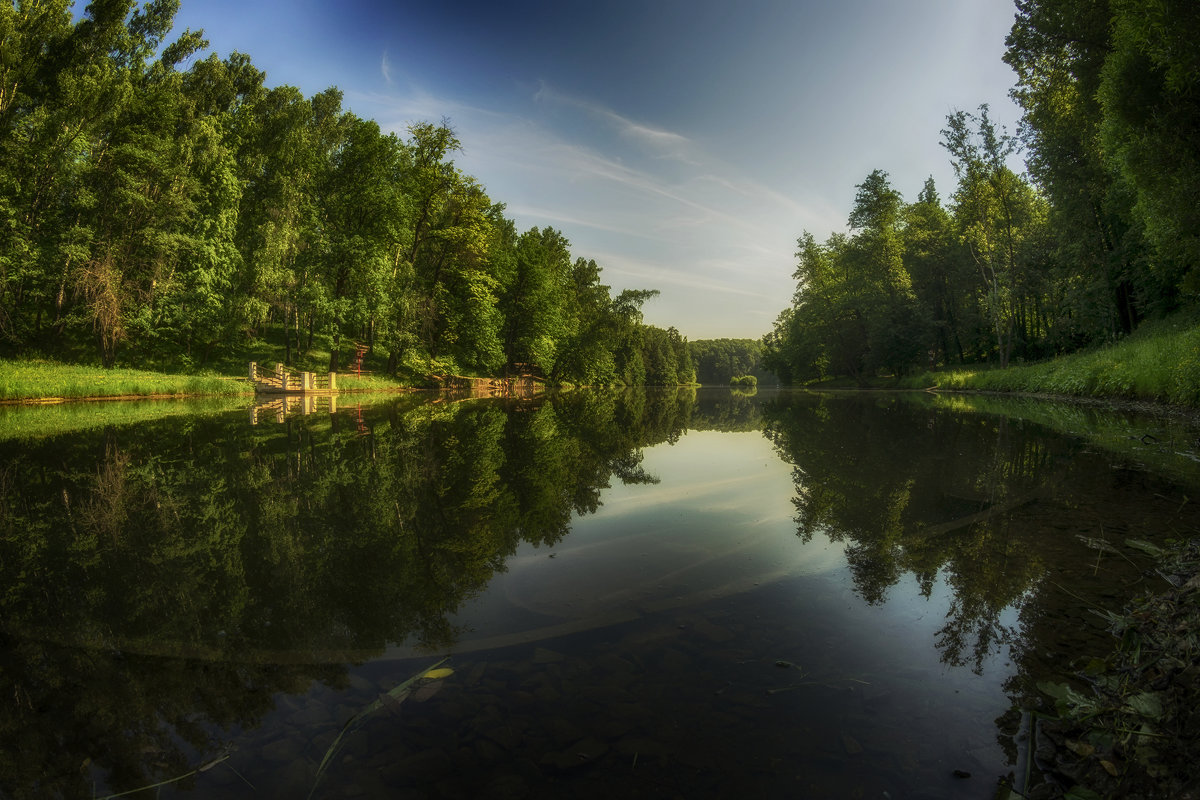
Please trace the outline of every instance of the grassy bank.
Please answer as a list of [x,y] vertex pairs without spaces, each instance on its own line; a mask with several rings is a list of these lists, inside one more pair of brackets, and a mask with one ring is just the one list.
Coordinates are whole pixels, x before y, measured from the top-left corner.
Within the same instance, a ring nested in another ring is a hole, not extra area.
[[1008,369],[956,368],[925,372],[904,378],[898,383],[901,388],[936,388],[946,390],[977,390],[1040,393],[1099,398],[1115,398],[1200,407],[1200,321],[1193,314],[1145,324],[1131,336],[1112,345],[1036,363],[1012,365]]
[[169,374],[131,369],[105,369],[98,367],[61,364],[53,361],[32,360],[28,361],[0,361],[0,400],[24,400],[50,398],[72,399],[98,397],[142,396],[225,396],[245,393],[252,390],[246,380],[208,373],[197,375]]
[[[222,375],[209,372],[198,374],[174,374],[123,368],[105,369],[100,367],[63,364],[45,360],[10,361],[0,359],[0,401],[28,401],[32,400],[162,396],[220,397],[251,393],[253,389],[245,378]],[[338,377],[339,390],[343,392],[396,390],[404,387],[394,379],[381,376],[357,376],[341,373]]]

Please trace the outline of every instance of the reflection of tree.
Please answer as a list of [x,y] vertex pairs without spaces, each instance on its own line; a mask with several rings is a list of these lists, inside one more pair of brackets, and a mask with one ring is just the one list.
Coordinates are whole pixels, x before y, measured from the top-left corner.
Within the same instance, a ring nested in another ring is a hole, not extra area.
[[954,665],[971,664],[978,672],[987,656],[1012,639],[1013,632],[1000,621],[1005,608],[1019,603],[1044,569],[1027,532],[1008,523],[1012,513],[1043,495],[1069,451],[1054,451],[1046,439],[1011,435],[1006,420],[924,409],[892,398],[820,398],[803,395],[782,395],[765,407],[766,431],[783,458],[794,466],[798,535],[806,540],[818,531],[846,545],[846,558],[858,593],[870,604],[880,603],[904,574],[913,574],[927,597],[939,575],[954,593],[946,622],[937,635],[943,660]]
[[104,772],[114,788],[130,788],[187,771],[185,764],[214,749],[214,729],[256,724],[279,691],[301,691],[313,679],[337,681],[342,668],[302,666],[362,659],[406,638],[433,648],[451,643],[458,634],[448,619],[463,602],[483,589],[521,542],[552,544],[568,533],[572,514],[593,512],[612,476],[629,483],[655,480],[642,469],[640,448],[680,436],[693,406],[688,391],[648,403],[643,395],[577,392],[544,402],[469,401],[436,405],[405,400],[363,411],[367,434],[337,418],[293,418],[283,425],[246,426],[243,414],[167,420],[40,441],[0,444],[0,696],[15,698],[0,720],[0,796],[86,795],[89,765]]
[[702,430],[733,431],[757,431],[762,429],[761,395],[757,398],[752,394],[737,392],[721,389],[707,389],[703,388],[695,392],[695,411],[691,416],[691,427]]

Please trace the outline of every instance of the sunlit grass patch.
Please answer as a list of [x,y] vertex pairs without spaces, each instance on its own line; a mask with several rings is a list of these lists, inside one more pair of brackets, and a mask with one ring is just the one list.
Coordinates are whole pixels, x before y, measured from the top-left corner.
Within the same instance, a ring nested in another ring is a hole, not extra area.
[[1041,362],[1011,365],[1006,369],[951,369],[924,372],[907,378],[900,384],[907,388],[937,388],[947,390],[1013,391],[1087,397],[1121,398],[1200,407],[1200,324],[1189,318],[1176,318],[1146,325],[1132,336],[1110,345]]
[[246,380],[212,374],[190,375],[176,375],[129,369],[108,369],[92,366],[67,365],[45,360],[16,361],[0,360],[0,400],[25,400],[51,398],[71,399],[93,397],[169,395],[235,395],[251,390]]
[[337,385],[339,392],[344,391],[350,392],[359,391],[395,391],[407,388],[405,384],[394,378],[384,375],[367,375],[357,376],[352,373],[337,373]]

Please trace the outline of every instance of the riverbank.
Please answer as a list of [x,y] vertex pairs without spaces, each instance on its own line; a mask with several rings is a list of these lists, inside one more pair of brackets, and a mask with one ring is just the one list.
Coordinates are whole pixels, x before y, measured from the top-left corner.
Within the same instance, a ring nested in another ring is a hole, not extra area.
[[[189,397],[216,397],[252,394],[253,388],[244,376],[228,376],[210,372],[195,374],[175,374],[123,368],[106,369],[94,366],[64,364],[46,360],[0,360],[0,402],[53,402],[69,400],[96,399]],[[410,387],[389,378],[338,373],[339,389],[343,392],[368,391],[395,391]]]
[[1038,688],[1053,701],[1053,711],[1037,715],[1033,748],[1044,781],[1026,789],[1025,798],[1167,797],[1192,799],[1200,795],[1200,771],[1193,757],[1199,746],[1200,668],[1195,662],[1200,624],[1200,541],[1195,538],[1161,548],[1135,539],[1127,542],[1157,559],[1156,577],[1166,589],[1137,600],[1122,614],[1103,612],[1118,643],[1108,658],[1085,665],[1069,682],[1044,682]]
[[919,373],[899,379],[893,384],[894,388],[995,391],[1146,402],[1200,409],[1200,321],[1193,315],[1181,315],[1172,318],[1146,323],[1132,335],[1113,344],[1040,362],[1011,365],[1005,369],[990,369],[986,367],[957,367]]

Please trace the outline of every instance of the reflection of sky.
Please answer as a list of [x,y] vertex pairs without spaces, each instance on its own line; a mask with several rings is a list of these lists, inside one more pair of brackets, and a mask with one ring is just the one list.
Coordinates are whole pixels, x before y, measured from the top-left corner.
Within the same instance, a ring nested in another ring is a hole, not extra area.
[[[642,467],[658,483],[622,485],[618,480],[604,492],[598,513],[575,519],[570,533],[554,549],[523,545],[482,596],[468,604],[456,620],[474,630],[463,644],[470,648],[606,625],[666,609],[681,608],[761,589],[770,600],[763,614],[780,617],[780,624],[818,614],[821,618],[803,623],[838,631],[859,661],[893,663],[919,675],[938,674],[961,690],[981,691],[985,687],[942,662],[938,631],[945,625],[954,600],[953,589],[940,573],[927,599],[913,575],[903,575],[885,594],[884,602],[868,606],[857,593],[840,544],[818,533],[806,544],[796,534],[793,473],[760,433],[689,432],[676,443],[645,449]],[[1009,670],[1007,652],[995,652],[982,661],[989,691],[996,691]],[[1016,613],[1010,609],[1001,616],[1003,625],[1015,625]]]
[[553,560],[545,550],[525,549],[509,564],[509,574],[501,579],[504,593],[513,603],[544,613],[572,616],[608,611],[617,606],[655,607],[742,590],[792,574],[830,570],[841,564],[840,549],[816,540],[806,546],[796,538],[791,499],[794,492],[790,468],[778,460],[769,442],[759,433],[690,432],[674,445],[661,445],[644,451],[643,469],[660,480],[655,484],[615,485],[604,493],[598,513],[575,520],[572,532],[555,548]]
[[[655,484],[615,485],[604,491],[598,513],[574,520],[572,531],[553,549],[524,545],[483,595],[467,605],[455,621],[473,630],[460,644],[459,652],[537,641],[652,616],[666,621],[666,629],[689,628],[692,619],[722,608],[734,628],[745,632],[737,643],[752,659],[789,661],[800,666],[807,680],[885,700],[881,714],[861,723],[863,731],[895,729],[898,737],[918,737],[934,750],[955,754],[954,768],[998,770],[1003,760],[995,741],[993,720],[1010,704],[1002,684],[1015,671],[1006,648],[992,652],[980,663],[981,674],[945,663],[939,635],[954,604],[954,589],[940,572],[926,598],[915,576],[904,573],[875,606],[861,600],[846,564],[843,547],[817,532],[807,544],[795,535],[793,473],[761,433],[689,432],[676,443],[645,449],[642,468],[660,481]],[[799,693],[778,696],[777,703],[794,703],[798,721],[806,721],[819,712]],[[1004,611],[1001,623],[1015,625],[1015,611]],[[819,713],[843,713],[838,705]]]

